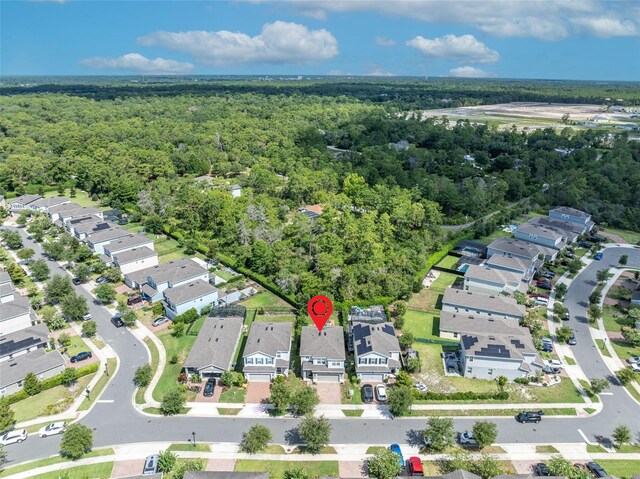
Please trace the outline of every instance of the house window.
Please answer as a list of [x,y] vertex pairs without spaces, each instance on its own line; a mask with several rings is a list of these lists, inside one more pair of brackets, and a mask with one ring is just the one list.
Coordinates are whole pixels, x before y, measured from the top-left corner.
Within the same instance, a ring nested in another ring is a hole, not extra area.
[[388,362],[387,358],[383,358],[379,359],[379,364],[387,364]]
[[245,358],[245,364],[253,364],[253,358]]
[[456,331],[453,335],[454,338],[458,338],[458,334]]
[[330,361],[330,366],[335,367],[340,367],[341,365],[341,361],[337,361],[333,360],[334,361]]
[[472,372],[472,368],[470,366],[467,370],[467,373],[471,374],[470,373]]
[[263,364],[264,361],[263,358],[256,358],[256,364],[260,364],[259,365]]
[[364,358],[358,358],[358,364],[366,364],[366,358],[362,359]]
[[266,358],[265,360],[265,364],[273,364],[274,362],[273,358]]

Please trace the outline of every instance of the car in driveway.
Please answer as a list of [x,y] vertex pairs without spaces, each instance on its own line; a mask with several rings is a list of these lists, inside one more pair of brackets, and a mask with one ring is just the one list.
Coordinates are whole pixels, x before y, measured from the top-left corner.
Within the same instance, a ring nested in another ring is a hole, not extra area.
[[110,282],[108,281],[110,280],[106,277],[104,276],[100,276],[94,281],[98,284],[102,284]]
[[550,359],[544,362],[551,367],[557,367],[562,369],[564,368],[564,364],[559,360],[555,359]]
[[424,476],[424,470],[422,464],[422,462],[419,457],[413,456],[407,460],[407,469],[410,476]]
[[73,364],[74,363],[88,359],[92,357],[92,353],[89,351],[83,351],[71,357],[70,360]]
[[553,352],[553,347],[552,343],[548,343],[542,342],[540,350],[544,352]]
[[545,463],[538,463],[533,466],[533,473],[537,476],[550,476],[550,473],[548,467]]
[[576,259],[576,255],[573,253],[567,253],[564,255],[568,258],[572,259]]
[[588,471],[591,472],[594,477],[598,478],[602,478],[607,476],[607,474],[603,467],[598,464],[599,463],[593,462],[588,462],[586,465]]
[[88,314],[83,315],[82,319],[84,320],[82,321],[88,321],[92,319],[92,317],[90,313],[86,313]]
[[213,378],[208,378],[205,384],[203,395],[205,397],[211,397],[214,395],[215,385],[215,379]]
[[38,435],[43,438],[54,435],[61,434],[64,430],[66,426],[66,422],[55,422],[43,427],[38,431]]
[[544,283],[537,284],[538,288],[550,291],[553,289],[553,285],[547,282],[542,282]]
[[562,369],[557,367],[552,367],[548,365],[544,364],[542,368],[542,371],[547,374],[557,374],[561,373]]
[[517,422],[522,423],[538,423],[542,420],[542,416],[536,412],[532,411],[524,411],[517,414],[515,418],[516,418]]
[[117,316],[115,316],[111,318],[111,321],[114,326],[118,328],[126,326],[122,320],[121,317]]
[[130,306],[140,303],[144,300],[143,299],[140,295],[136,295],[129,297],[127,300],[127,305]]
[[545,293],[534,293],[536,292],[530,294],[530,296],[534,298],[538,298],[549,299],[549,295]]
[[458,433],[458,443],[462,445],[473,446],[477,446],[477,443],[473,435],[473,431],[463,431],[465,432]]
[[159,455],[155,454],[146,457],[145,462],[143,468],[143,475],[157,474]]
[[548,271],[542,274],[543,277],[549,279],[553,279],[555,277],[555,273]]
[[640,356],[634,356],[636,357],[631,357],[626,360],[627,363],[631,364],[635,363],[639,363],[640,361]]
[[28,435],[26,429],[15,429],[17,430],[10,431],[0,437],[0,443],[4,446],[16,443],[20,443],[27,439]]
[[640,372],[640,363],[631,363],[628,367],[635,372]]
[[601,260],[603,256],[603,253],[602,252],[598,252],[594,257],[594,260]]
[[389,450],[391,450],[391,451],[399,456],[399,462],[400,466],[404,469],[405,465],[404,459],[399,445],[394,443],[389,446]]
[[380,384],[375,386],[375,397],[378,402],[385,403],[387,400],[387,396],[386,387],[382,384]]
[[374,393],[372,385],[368,384],[366,384],[362,386],[361,393],[362,401],[365,403],[370,403],[372,402],[374,397]]
[[153,320],[151,323],[152,326],[157,327],[169,321],[169,318],[162,316],[164,317],[159,317]]

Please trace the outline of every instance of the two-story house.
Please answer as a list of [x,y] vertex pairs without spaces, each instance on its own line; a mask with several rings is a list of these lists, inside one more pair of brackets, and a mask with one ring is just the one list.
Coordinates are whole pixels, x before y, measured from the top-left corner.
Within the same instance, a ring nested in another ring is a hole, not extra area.
[[[94,207],[82,207],[75,205],[77,208],[60,211],[58,213],[58,218],[63,224],[66,228],[68,223],[76,219],[87,217],[95,217],[99,219],[104,219],[103,216],[102,210]],[[69,205],[74,205],[73,203],[69,203]],[[66,204],[61,206],[67,206]],[[53,209],[49,209],[50,212]]]
[[344,331],[342,327],[334,326],[326,326],[320,331],[314,326],[304,326],[301,331],[300,348],[300,355],[302,374],[303,379],[310,380],[314,383],[321,382],[336,382],[343,383],[345,375],[345,362],[346,358],[344,336]]
[[[151,250],[154,250],[154,245],[153,240],[143,235],[137,234],[131,234],[127,236],[113,240],[104,246],[104,254],[113,260],[114,256],[124,252],[138,248],[143,248],[145,247]],[[152,264],[147,266],[153,266]]]
[[81,207],[75,203],[71,202],[67,202],[62,204],[49,207],[46,212],[47,214],[54,223],[60,221],[61,223],[61,214],[71,211],[76,211]]
[[208,317],[204,321],[191,350],[183,366],[185,371],[188,375],[197,374],[205,378],[212,377],[219,378],[221,374],[232,369],[235,353],[241,338],[244,319],[240,317],[226,317],[220,318]]
[[0,362],[0,397],[12,394],[22,389],[25,376],[29,373],[34,373],[39,380],[47,379],[60,373],[64,370],[65,361],[61,354],[56,350],[48,352],[43,348],[38,348],[26,354],[19,356],[7,361]]
[[511,272],[522,275],[523,281],[528,281],[535,275],[537,261],[528,261],[522,258],[509,255],[510,254],[494,254],[485,261],[484,266],[488,267],[488,268]]
[[552,218],[571,222],[582,226],[584,233],[590,232],[595,224],[591,219],[591,215],[580,210],[565,206],[561,206],[551,209],[549,212],[549,217]]
[[472,332],[493,333],[498,334],[502,333],[507,334],[518,334],[521,330],[518,322],[508,319],[499,318],[465,313],[456,313],[448,311],[440,311],[439,336],[444,339],[459,340],[461,332]]
[[523,278],[521,274],[503,270],[489,268],[485,266],[473,265],[469,265],[464,276],[464,289],[468,291],[487,294],[498,294],[510,295],[515,292],[526,293],[527,289],[527,284],[522,280]]
[[41,323],[7,334],[0,335],[0,362],[10,360],[14,358],[31,352],[41,348],[47,348],[49,345],[49,330],[45,323]]
[[246,380],[256,382],[267,382],[272,380],[278,375],[288,375],[291,356],[292,328],[293,324],[289,322],[253,322],[251,327],[243,353],[243,372]]
[[442,310],[451,312],[502,318],[518,321],[523,320],[527,311],[524,306],[518,304],[515,298],[477,293],[451,288],[447,288],[444,293],[442,301]]
[[218,290],[207,282],[201,280],[197,280],[176,287],[167,289],[163,291],[164,299],[163,303],[167,317],[171,319],[193,308],[200,314],[202,309],[215,303],[218,298]]
[[33,195],[25,194],[12,199],[7,199],[6,202],[7,207],[10,213],[18,213],[23,210],[29,209],[29,205],[43,197],[39,195]]
[[31,326],[36,323],[36,317],[32,310],[28,300],[22,296],[16,295],[13,301],[0,304],[0,335],[4,335],[12,333]]
[[518,226],[515,232],[515,238],[534,243],[554,249],[561,250],[567,245],[567,238],[561,233],[555,230],[538,225],[529,223],[525,223],[518,225]]
[[487,246],[487,258],[495,254],[499,254],[508,255],[521,258],[528,262],[537,262],[541,264],[543,260],[552,261],[557,257],[558,250],[541,245],[514,238],[499,237]]
[[27,208],[34,211],[42,212],[46,212],[52,207],[70,203],[69,199],[65,197],[51,197],[47,198],[41,198],[34,201],[28,204]]
[[113,223],[106,221],[101,220],[94,217],[93,221],[84,222],[77,224],[69,225],[69,230],[70,234],[74,235],[77,239],[82,240],[86,238],[91,234],[107,230],[115,226]]
[[545,216],[536,216],[528,221],[529,224],[542,226],[560,233],[567,239],[567,243],[572,243],[577,241],[579,235],[584,232],[584,227],[578,224],[563,220],[556,219]]
[[104,247],[113,241],[133,235],[130,232],[123,228],[119,227],[113,227],[108,229],[88,234],[85,240],[87,244],[95,253],[100,255],[104,254]]
[[351,329],[357,378],[364,382],[382,382],[391,374],[396,374],[401,368],[400,346],[392,322],[374,324],[364,323],[353,323]]
[[175,287],[198,280],[209,282],[209,271],[189,258],[181,258],[125,275],[125,283],[131,287],[139,290],[144,298],[150,302],[161,300],[166,289]]
[[112,260],[115,267],[119,268],[122,274],[126,274],[153,266],[158,265],[158,256],[155,251],[145,246],[142,246],[119,252],[113,255]]

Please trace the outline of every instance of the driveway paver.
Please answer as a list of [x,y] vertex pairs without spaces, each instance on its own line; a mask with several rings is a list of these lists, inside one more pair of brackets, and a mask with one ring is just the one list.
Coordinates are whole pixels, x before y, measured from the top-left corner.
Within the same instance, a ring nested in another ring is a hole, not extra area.
[[141,475],[143,470],[145,459],[139,459],[137,460],[130,460],[116,461],[113,468],[111,477],[116,478],[134,476]]
[[234,471],[236,459],[209,459],[206,466],[206,471]]
[[352,478],[367,477],[366,470],[365,461],[339,461],[339,477],[345,477]]
[[257,404],[265,402],[268,398],[270,394],[270,382],[247,382],[247,390],[245,398],[245,402],[251,404]]
[[320,383],[316,384],[311,384],[316,390],[318,394],[321,404],[340,404],[342,395],[341,392],[341,385],[338,383]]

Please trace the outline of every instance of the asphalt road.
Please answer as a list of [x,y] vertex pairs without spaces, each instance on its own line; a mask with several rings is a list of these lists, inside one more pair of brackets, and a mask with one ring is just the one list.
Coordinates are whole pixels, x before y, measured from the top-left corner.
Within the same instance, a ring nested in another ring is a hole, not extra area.
[[[295,429],[300,420],[292,418],[240,418],[232,416],[208,418],[186,417],[149,417],[138,413],[133,406],[132,399],[135,388],[132,382],[133,373],[138,366],[148,361],[146,351],[140,342],[125,328],[115,328],[110,322],[110,314],[102,307],[93,303],[90,294],[78,285],[77,291],[89,300],[92,317],[98,324],[98,331],[120,357],[120,370],[99,399],[115,401],[111,403],[97,403],[81,422],[94,429],[94,447],[143,442],[171,441],[186,442],[195,431],[197,441],[214,442],[238,442],[245,431],[255,423],[262,423],[271,429],[275,443],[298,443]],[[490,419],[498,425],[498,443],[575,443],[584,441],[579,429],[592,441],[597,436],[608,436],[618,424],[628,424],[634,435],[640,431],[640,408],[620,386],[613,385],[609,391],[613,395],[601,397],[605,406],[603,412],[589,418],[548,418],[537,424],[519,424],[511,417]],[[629,255],[629,266],[640,267],[640,249],[628,248],[607,249],[601,262],[595,262],[579,275],[568,290],[565,303],[569,307],[572,317],[570,324],[576,331],[578,345],[574,346],[577,359],[589,378],[608,377],[614,382],[611,373],[601,359],[590,337],[586,315],[588,295],[595,286],[595,275],[597,270],[607,266],[615,266],[621,253]],[[420,443],[419,431],[425,428],[426,419],[376,419],[347,418],[331,420],[332,429],[331,442],[335,444],[353,444]],[[56,454],[59,448],[60,436],[41,438],[33,436],[23,443],[7,446],[8,461],[17,463]],[[476,419],[455,419],[457,430],[462,431],[472,427]],[[20,229],[25,245],[34,249],[38,258],[42,252],[41,246],[27,239],[24,231]],[[52,272],[68,274],[55,263],[49,262]]]

